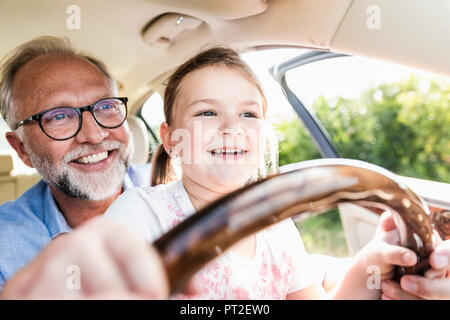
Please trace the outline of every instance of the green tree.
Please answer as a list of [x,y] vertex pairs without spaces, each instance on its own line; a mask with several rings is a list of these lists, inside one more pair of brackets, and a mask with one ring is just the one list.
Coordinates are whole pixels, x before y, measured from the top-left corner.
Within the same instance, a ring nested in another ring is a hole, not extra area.
[[[328,99],[322,96],[318,97],[310,107],[320,120],[343,157],[362,160],[379,165],[397,174],[450,183],[450,83],[436,80],[418,79],[413,76],[403,81],[382,84],[366,89],[356,100],[339,97]],[[332,254],[342,256],[345,251],[345,243],[337,209],[327,214],[309,219],[298,225],[307,248],[315,252]],[[280,165],[321,157],[308,133],[299,119],[295,119],[278,124],[279,152]]]
[[[450,84],[434,80],[422,80],[412,77],[404,81],[384,84],[368,89],[357,99],[348,99],[340,97],[330,99],[320,96],[314,102],[311,108],[325,127],[343,157],[363,160],[376,164],[401,175],[446,182],[450,182],[450,121]],[[293,120],[281,123],[278,127],[280,165],[321,157],[299,118]]]

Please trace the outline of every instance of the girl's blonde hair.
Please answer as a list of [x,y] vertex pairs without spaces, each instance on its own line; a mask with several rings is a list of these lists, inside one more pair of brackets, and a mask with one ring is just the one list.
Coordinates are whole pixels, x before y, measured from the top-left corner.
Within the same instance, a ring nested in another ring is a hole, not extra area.
[[[232,49],[224,47],[214,47],[201,52],[193,57],[177,68],[175,72],[168,79],[164,94],[164,112],[166,121],[169,126],[173,123],[175,102],[178,97],[182,80],[189,74],[194,71],[210,66],[218,66],[231,68],[239,71],[250,81],[255,84],[262,96],[262,105],[264,116],[266,119],[267,107],[267,102],[262,88],[256,76],[247,64],[242,60],[237,52]],[[152,162],[152,172],[151,185],[165,184],[176,179],[176,174],[171,162],[170,157],[165,150],[161,143],[155,151]],[[269,174],[276,172],[278,167],[277,158],[277,153],[272,150],[278,150],[277,142],[273,134],[269,129],[267,145],[264,159],[264,163],[259,165],[258,172],[258,177],[264,177]]]

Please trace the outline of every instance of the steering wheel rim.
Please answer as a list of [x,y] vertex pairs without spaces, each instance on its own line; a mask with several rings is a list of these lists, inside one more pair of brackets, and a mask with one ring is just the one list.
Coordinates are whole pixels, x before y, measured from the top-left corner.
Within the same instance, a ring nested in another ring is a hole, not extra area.
[[381,203],[392,208],[395,222],[399,230],[401,245],[415,251],[418,257],[418,265],[409,268],[397,267],[396,272],[396,279],[407,273],[422,273],[429,268],[428,257],[432,250],[432,228],[429,216],[429,210],[425,202],[402,182],[392,172],[380,167],[363,161],[338,158],[340,159],[320,159],[301,162],[284,167],[282,173],[274,175],[253,183],[231,193],[209,205],[188,218],[158,239],[154,243],[161,256],[168,275],[171,293],[180,292],[190,277],[211,260],[221,254],[240,240],[250,235],[290,217],[312,211],[324,212],[343,202],[365,201]]

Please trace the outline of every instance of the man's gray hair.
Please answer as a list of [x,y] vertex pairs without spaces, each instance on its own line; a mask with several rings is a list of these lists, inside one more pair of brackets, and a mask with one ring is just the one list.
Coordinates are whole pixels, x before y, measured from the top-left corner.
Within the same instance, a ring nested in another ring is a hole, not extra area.
[[0,68],[0,110],[1,114],[11,129],[16,130],[15,124],[18,120],[16,116],[17,111],[14,107],[13,90],[13,84],[14,78],[20,68],[32,60],[40,56],[49,55],[66,55],[85,58],[99,68],[111,82],[113,90],[117,91],[117,86],[115,81],[108,71],[105,65],[100,61],[94,58],[76,51],[71,45],[69,39],[49,36],[42,36],[27,42],[19,46],[12,51],[1,61]]

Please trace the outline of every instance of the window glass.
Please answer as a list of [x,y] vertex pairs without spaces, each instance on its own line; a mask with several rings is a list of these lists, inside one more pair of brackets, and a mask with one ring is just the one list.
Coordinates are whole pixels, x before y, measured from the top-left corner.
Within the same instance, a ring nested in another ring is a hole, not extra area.
[[[355,57],[341,57],[316,62],[293,69],[286,74],[287,83],[306,107],[313,111],[323,124],[342,156],[367,161],[381,166],[401,175],[443,182],[450,182],[450,101],[450,83],[448,78],[390,63]],[[301,147],[303,142],[299,140],[294,143],[299,153],[310,153],[308,157],[314,157],[315,153]],[[303,130],[296,122],[292,120],[291,125]]]
[[160,125],[165,121],[163,105],[163,99],[159,93],[153,93],[146,101],[143,105],[141,111],[141,115],[144,120],[147,124],[153,131],[155,135],[159,138]]
[[5,133],[11,130],[9,128],[8,126],[2,117],[0,117],[0,134],[2,138],[0,140],[0,149],[2,150],[9,149],[11,148],[5,137]]
[[2,117],[0,117],[0,154],[8,154],[12,156],[13,160],[13,171],[10,173],[14,175],[19,174],[32,174],[36,173],[36,170],[25,165],[18,156],[14,149],[11,147],[6,139],[5,134],[11,130],[6,123]]

